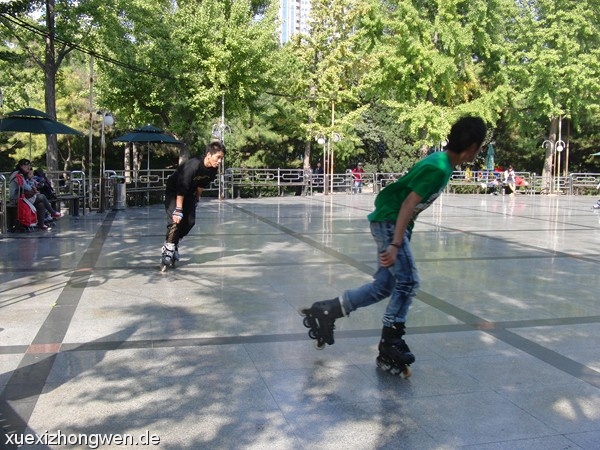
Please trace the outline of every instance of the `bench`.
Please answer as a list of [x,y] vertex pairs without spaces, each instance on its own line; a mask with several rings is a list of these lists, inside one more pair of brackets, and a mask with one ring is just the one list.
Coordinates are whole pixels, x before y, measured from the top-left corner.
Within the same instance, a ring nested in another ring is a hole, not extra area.
[[55,197],[57,198],[50,201],[64,202],[68,203],[69,215],[74,216],[79,216],[79,196],[72,194],[62,194]]

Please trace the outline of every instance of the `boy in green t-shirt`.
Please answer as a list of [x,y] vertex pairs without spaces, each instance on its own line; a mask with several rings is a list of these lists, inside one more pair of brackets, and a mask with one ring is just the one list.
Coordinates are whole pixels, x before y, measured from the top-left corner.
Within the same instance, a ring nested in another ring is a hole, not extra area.
[[372,235],[377,245],[378,255],[378,267],[372,282],[355,289],[347,290],[338,298],[314,303],[310,308],[301,309],[306,327],[311,329],[308,336],[317,340],[316,347],[321,349],[334,343],[333,332],[335,319],[342,317],[359,308],[371,305],[390,296],[390,300],[385,312],[377,362],[380,368],[405,377],[411,376],[409,366],[415,359],[403,338],[407,313],[419,286],[419,277],[410,246],[410,240],[415,220],[419,214],[437,199],[446,187],[455,166],[474,161],[486,136],[485,122],[479,117],[463,117],[452,126],[445,151],[432,154],[417,163],[400,179],[384,188],[375,198],[375,210],[368,216]]

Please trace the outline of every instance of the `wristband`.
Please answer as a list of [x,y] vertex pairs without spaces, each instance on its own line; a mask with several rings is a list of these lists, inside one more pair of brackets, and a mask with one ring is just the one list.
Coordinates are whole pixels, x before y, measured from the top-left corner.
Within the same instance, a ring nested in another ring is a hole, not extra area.
[[183,211],[182,207],[176,207],[175,210],[177,212],[181,212]]
[[401,246],[400,244],[392,243],[391,243],[388,245],[395,247],[399,249]]
[[183,216],[182,212],[177,212],[177,211],[172,213],[172,216],[176,216],[180,218],[181,220],[183,217]]

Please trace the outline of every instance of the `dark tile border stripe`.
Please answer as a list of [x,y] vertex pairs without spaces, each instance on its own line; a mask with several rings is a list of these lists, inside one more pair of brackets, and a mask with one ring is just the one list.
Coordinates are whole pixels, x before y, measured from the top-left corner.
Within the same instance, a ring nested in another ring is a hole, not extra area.
[[[56,353],[40,353],[26,352],[18,366],[12,374],[0,396],[0,421],[2,425],[2,432],[7,434],[24,432],[35,407],[37,400],[43,389],[56,357]],[[112,225],[116,212],[108,212],[93,239],[57,300],[56,305],[51,311],[43,323],[29,348],[42,348],[47,345],[53,345],[59,348],[66,333],[101,250]],[[5,440],[1,435],[4,445]]]
[[[595,387],[600,388],[600,372],[590,368],[560,354],[502,328],[500,324],[487,321],[467,311],[455,306],[421,290],[417,295],[417,299],[442,312],[459,320],[472,329],[476,329],[486,333],[547,363],[560,370],[570,374]],[[288,228],[237,205],[233,205],[236,209],[281,231],[349,265],[370,275],[373,273],[373,268],[346,255],[324,246],[318,242]],[[586,260],[590,258],[580,257],[559,252],[553,253],[581,260]],[[591,322],[574,322],[567,318],[564,324],[585,323]],[[461,230],[446,228],[445,229],[463,233]],[[541,251],[545,250],[533,246],[528,247]],[[469,231],[464,233],[478,235],[474,232]],[[342,333],[336,333],[337,337],[343,337]],[[499,240],[503,238],[492,237]]]

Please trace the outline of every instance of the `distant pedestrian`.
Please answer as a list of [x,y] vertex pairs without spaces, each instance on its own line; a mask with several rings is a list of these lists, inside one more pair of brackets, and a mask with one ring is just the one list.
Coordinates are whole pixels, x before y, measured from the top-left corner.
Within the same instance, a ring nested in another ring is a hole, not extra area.
[[505,170],[504,175],[504,182],[506,187],[505,192],[510,195],[514,195],[516,191],[516,178],[514,170],[512,165],[509,165],[508,169]]
[[364,171],[362,163],[358,163],[356,167],[352,170],[353,181],[353,185],[352,192],[355,193],[362,193],[362,189],[364,180],[363,179],[363,175]]
[[313,180],[313,186],[315,190],[320,190],[322,193],[323,189],[324,181],[324,176],[323,178],[324,173],[323,168],[320,162],[317,162],[316,166],[312,174]]

